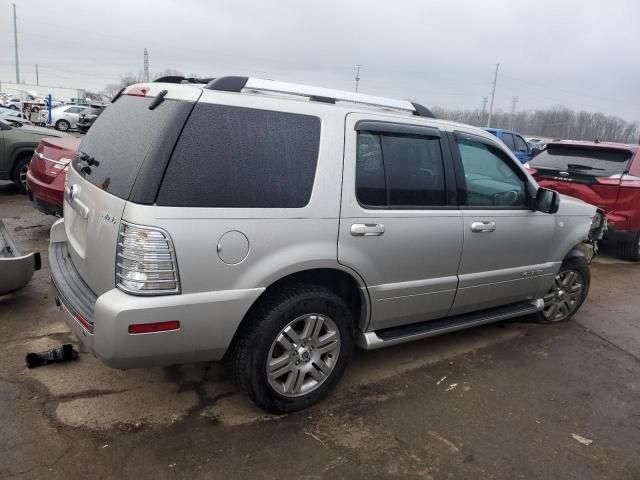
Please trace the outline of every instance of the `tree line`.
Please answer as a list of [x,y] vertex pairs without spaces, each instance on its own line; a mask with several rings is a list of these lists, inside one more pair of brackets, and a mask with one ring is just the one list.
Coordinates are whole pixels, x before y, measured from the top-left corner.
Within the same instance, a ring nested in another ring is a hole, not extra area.
[[[605,114],[600,112],[575,111],[563,106],[557,106],[549,109],[537,110],[525,110],[512,113],[497,110],[492,116],[491,127],[510,129],[520,132],[530,137],[537,137],[582,140],[595,140],[637,144],[640,143],[640,125],[636,122],[628,122],[619,117]],[[488,112],[479,109],[471,110],[451,110],[435,106],[432,110],[436,117],[481,127],[485,127],[487,123]]]

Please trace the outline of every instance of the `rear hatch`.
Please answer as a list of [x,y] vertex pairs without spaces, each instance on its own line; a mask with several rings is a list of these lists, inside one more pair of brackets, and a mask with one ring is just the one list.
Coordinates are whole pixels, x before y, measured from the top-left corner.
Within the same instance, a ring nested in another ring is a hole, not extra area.
[[73,157],[80,143],[80,139],[73,137],[56,138],[52,137],[43,138],[36,149],[31,161],[29,169],[33,177],[45,183],[50,184],[67,166]]
[[554,189],[559,192],[582,200],[598,207],[608,212],[615,208],[620,190],[620,184],[622,176],[627,173],[633,152],[627,149],[608,146],[552,143],[547,145],[546,149],[533,158],[528,165],[531,172],[541,186]]
[[[201,92],[198,88],[173,85],[152,84],[143,88],[136,86],[128,88],[129,95],[125,94],[103,111],[83,140],[69,170],[65,191],[64,214],[66,234],[69,240],[69,252],[74,265],[84,280],[97,296],[115,287],[115,255],[121,216],[127,200],[145,204],[154,203],[157,190],[170,155],[182,128]],[[168,90],[160,100],[154,98],[162,90]]]

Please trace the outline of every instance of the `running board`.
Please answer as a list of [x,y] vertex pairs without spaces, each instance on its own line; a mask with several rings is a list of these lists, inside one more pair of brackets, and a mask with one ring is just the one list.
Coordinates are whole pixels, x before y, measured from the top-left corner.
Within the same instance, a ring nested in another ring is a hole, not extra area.
[[487,310],[434,320],[378,330],[357,335],[357,345],[366,350],[371,350],[447,333],[460,330],[539,312],[544,308],[544,302],[541,298],[533,301],[514,304]]

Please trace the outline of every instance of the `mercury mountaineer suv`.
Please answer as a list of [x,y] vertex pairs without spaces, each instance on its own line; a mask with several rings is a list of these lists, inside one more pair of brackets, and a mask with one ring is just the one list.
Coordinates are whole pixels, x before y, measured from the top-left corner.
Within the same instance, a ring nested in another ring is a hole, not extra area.
[[420,104],[353,93],[244,77],[224,77],[202,82],[172,77],[124,88],[88,132],[71,164],[65,186],[64,217],[52,227],[49,255],[51,280],[70,327],[85,347],[110,367],[127,368],[230,359],[236,379],[253,403],[272,413],[294,411],[314,404],[327,395],[342,377],[354,347],[374,349],[528,314],[545,323],[569,320],[586,298],[590,283],[589,264],[606,223],[596,207],[539,187],[510,151],[491,134],[474,127],[438,120]]

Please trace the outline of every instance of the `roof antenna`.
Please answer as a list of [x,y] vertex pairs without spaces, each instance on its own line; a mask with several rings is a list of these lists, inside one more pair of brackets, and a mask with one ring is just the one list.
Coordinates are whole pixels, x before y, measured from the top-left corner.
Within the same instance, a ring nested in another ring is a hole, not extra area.
[[597,137],[595,140],[596,145],[597,144],[601,142],[600,141]]

